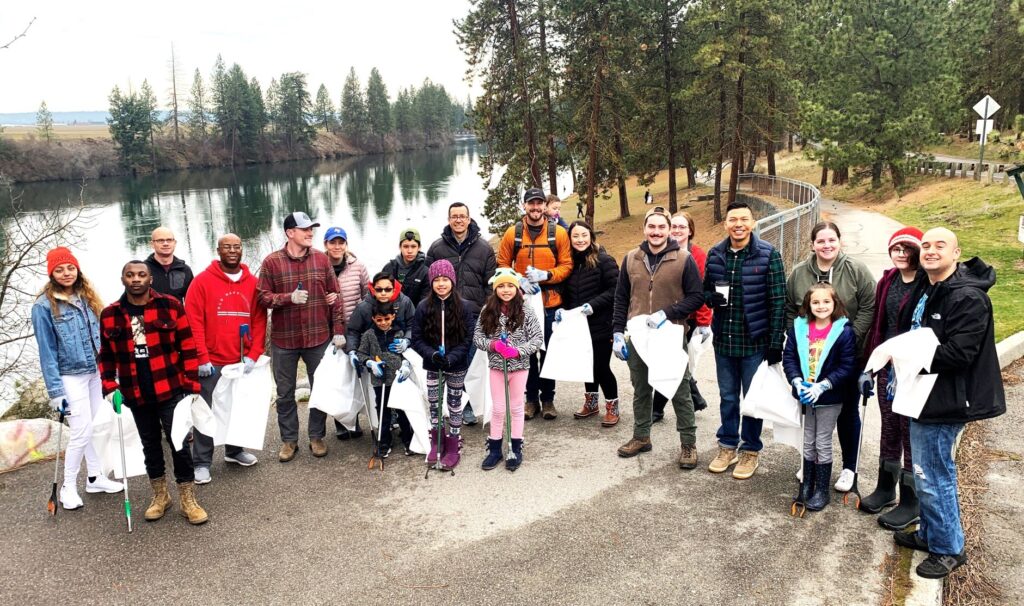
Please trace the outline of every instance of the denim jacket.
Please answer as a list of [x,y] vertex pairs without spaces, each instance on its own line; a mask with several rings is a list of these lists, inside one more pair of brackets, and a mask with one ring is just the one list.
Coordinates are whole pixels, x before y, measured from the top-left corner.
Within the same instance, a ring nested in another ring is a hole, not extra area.
[[54,398],[65,395],[61,375],[82,375],[98,372],[97,355],[100,345],[99,321],[90,307],[79,298],[75,304],[65,299],[57,299],[58,315],[53,316],[48,298],[44,295],[38,298],[32,308],[31,318],[38,348],[43,377],[49,397]]

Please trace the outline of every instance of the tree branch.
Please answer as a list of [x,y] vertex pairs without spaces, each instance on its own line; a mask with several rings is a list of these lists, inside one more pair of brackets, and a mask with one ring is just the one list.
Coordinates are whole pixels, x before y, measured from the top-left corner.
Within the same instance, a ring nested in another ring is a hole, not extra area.
[[36,19],[36,17],[33,17],[22,32],[16,36],[4,45],[0,46],[0,50],[9,48],[11,45],[19,39],[25,37],[29,29],[32,25]]

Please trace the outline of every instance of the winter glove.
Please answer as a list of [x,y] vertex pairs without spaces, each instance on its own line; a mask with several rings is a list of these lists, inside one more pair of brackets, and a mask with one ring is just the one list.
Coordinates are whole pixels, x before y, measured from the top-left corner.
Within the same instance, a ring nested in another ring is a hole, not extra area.
[[204,378],[212,376],[215,372],[212,363],[207,363],[199,366],[198,371],[198,376]]
[[247,357],[242,359],[244,367],[243,373],[248,374],[252,371],[255,365],[255,361]]
[[360,365],[357,354],[354,350],[348,354],[352,366],[355,370],[360,371]]
[[551,275],[548,271],[537,269],[531,266],[528,266],[525,277],[535,284],[538,283],[549,280]]
[[699,335],[701,339],[701,343],[705,342],[712,337],[712,331],[710,326],[697,326],[696,331],[697,335]]
[[585,303],[579,308],[583,316],[586,317],[593,315],[594,311],[592,307],[589,303]]
[[663,310],[659,310],[649,316],[646,322],[648,328],[655,329],[660,328],[667,320],[667,315]]
[[774,348],[769,348],[766,353],[765,359],[769,365],[779,364],[782,360],[782,350]]
[[403,360],[402,364],[396,374],[398,383],[403,382],[408,379],[411,375],[412,371],[412,367],[411,363],[407,360]]
[[802,399],[810,384],[804,381],[800,378],[794,378],[791,382],[792,385],[799,398]]
[[438,369],[442,370],[448,368],[448,361],[445,356],[441,351],[435,351],[431,357],[431,361]]
[[860,393],[863,397],[870,397],[874,395],[874,382],[871,373],[867,372],[862,372],[859,377],[858,382],[858,386]]
[[388,345],[388,351],[397,354],[401,354],[405,352],[408,348],[410,344],[410,340],[405,338],[395,338],[392,343]]
[[346,344],[346,337],[341,334],[337,334],[333,336],[332,343],[335,349],[339,350],[344,348]]
[[540,290],[539,286],[525,277],[521,277],[519,281],[519,285],[521,290],[526,294],[537,294]]
[[715,291],[713,292],[705,292],[705,303],[711,307],[723,307],[728,305],[728,301],[722,293]]
[[617,358],[623,361],[627,361],[629,357],[629,348],[625,341],[623,333],[617,331],[613,336],[613,352]]
[[832,385],[827,379],[823,381],[814,383],[803,393],[801,395],[801,403],[805,404],[812,404],[816,403],[823,393],[831,389]]
[[309,293],[307,290],[301,290],[301,283],[291,294],[290,297],[291,302],[296,305],[303,305],[308,301]]
[[64,396],[60,396],[58,397],[50,399],[49,404],[50,408],[56,413],[64,414],[66,415],[68,411],[68,406],[66,400]]
[[509,345],[503,341],[494,341],[494,348],[495,352],[506,360],[515,358],[519,356],[519,349]]
[[365,366],[370,369],[377,378],[382,378],[384,375],[384,371],[385,363],[381,361],[367,360]]
[[555,312],[554,319],[554,323],[560,323],[562,320],[562,309],[557,309]]

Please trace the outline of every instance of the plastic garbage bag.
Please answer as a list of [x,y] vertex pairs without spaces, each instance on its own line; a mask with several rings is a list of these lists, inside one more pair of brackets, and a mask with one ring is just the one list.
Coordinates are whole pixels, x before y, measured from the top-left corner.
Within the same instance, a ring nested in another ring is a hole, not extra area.
[[704,341],[695,329],[688,342],[686,351],[689,359],[689,369],[691,374],[695,374],[698,362],[705,352],[712,351],[713,345],[714,334],[711,335]]
[[752,379],[749,388],[741,400],[741,415],[761,419],[774,425],[793,427],[801,427],[801,405],[792,394],[792,390],[781,364],[769,365],[764,360],[759,366]]
[[175,406],[172,422],[171,442],[174,447],[179,449],[184,448],[185,441],[190,429],[194,428],[201,433],[208,436],[215,436],[218,429],[212,410],[201,396],[194,394],[183,397]]
[[685,329],[679,325],[667,323],[656,329],[648,328],[646,322],[648,315],[637,315],[627,322],[631,355],[638,355],[648,366],[648,381],[652,388],[669,399],[673,398],[685,375],[688,362],[688,357],[684,349]]
[[545,361],[540,373],[541,377],[558,381],[593,382],[593,346],[587,319],[579,308],[562,310],[562,320],[553,326],[546,352]]
[[418,374],[414,371],[407,380],[400,382],[396,381],[388,388],[388,406],[393,410],[403,410],[413,430],[413,438],[409,448],[414,452],[426,455],[429,449],[429,434],[430,424],[427,409],[427,403],[425,388],[425,382],[421,383]]
[[[524,295],[524,306],[530,308],[534,311],[535,316],[541,324],[542,328],[543,328],[545,320],[545,310],[543,300],[543,293],[541,292],[535,294],[528,294]],[[546,350],[546,345],[542,342],[540,350]]]
[[939,342],[931,328],[925,327],[901,334],[885,341],[872,352],[865,369],[870,372],[880,372],[891,360],[896,378],[896,387],[892,407],[893,412],[915,419],[919,417],[937,379],[938,374],[928,374]]
[[240,363],[224,366],[221,370],[221,376],[212,395],[212,410],[216,423],[217,431],[213,443],[218,446],[227,444],[255,450],[262,450],[264,444],[273,388],[270,360],[268,356],[260,356],[250,373],[244,374],[244,364]]
[[[115,478],[123,480],[121,452],[118,431],[118,416],[110,405],[101,406],[93,419],[93,428],[92,443],[100,459],[103,473],[107,475],[113,473]],[[121,416],[124,442],[126,468],[128,477],[134,477],[146,474],[142,444],[133,415],[128,407],[123,407]]]
[[357,374],[351,365],[349,357],[340,350],[335,354],[332,347],[328,347],[316,370],[310,395],[308,406],[319,410],[336,419],[350,430],[354,430],[358,414],[364,407],[364,394],[357,380]]
[[[488,364],[488,352],[478,350],[475,354],[466,375],[465,382],[464,398],[473,403],[474,411],[482,425],[486,426],[490,421],[494,404],[490,389],[490,370]],[[505,402],[501,402],[502,407]]]

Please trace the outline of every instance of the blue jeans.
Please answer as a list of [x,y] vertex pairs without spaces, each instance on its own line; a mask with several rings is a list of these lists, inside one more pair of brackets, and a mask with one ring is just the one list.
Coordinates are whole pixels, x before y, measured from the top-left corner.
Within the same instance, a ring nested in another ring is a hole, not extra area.
[[961,523],[957,487],[957,475],[954,452],[958,437],[964,428],[964,424],[925,424],[910,420],[910,439],[916,487],[920,504],[920,524],[917,532],[928,544],[930,553],[942,555],[958,555],[964,551],[964,536]]
[[[530,365],[525,390],[525,401],[553,402],[555,395],[555,381],[551,379],[541,378],[540,372],[545,360],[546,351],[542,350],[530,357]],[[553,321],[556,309],[545,309],[543,324],[545,347],[551,337]]]
[[720,410],[721,424],[716,434],[719,444],[724,447],[753,452],[759,452],[763,447],[760,437],[763,423],[761,419],[740,416],[740,392],[746,394],[756,370],[763,360],[764,354],[760,353],[744,357],[736,357],[721,355],[715,352],[715,356],[720,396]]

